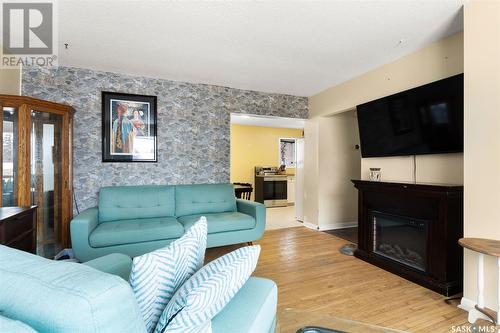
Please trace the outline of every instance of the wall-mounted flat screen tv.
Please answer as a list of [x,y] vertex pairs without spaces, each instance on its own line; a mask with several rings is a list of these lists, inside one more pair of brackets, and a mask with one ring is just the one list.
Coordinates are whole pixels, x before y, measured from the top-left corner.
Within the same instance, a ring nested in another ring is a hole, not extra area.
[[363,104],[357,106],[357,116],[359,129],[362,157],[373,157],[396,156],[463,152],[463,74],[460,74]]

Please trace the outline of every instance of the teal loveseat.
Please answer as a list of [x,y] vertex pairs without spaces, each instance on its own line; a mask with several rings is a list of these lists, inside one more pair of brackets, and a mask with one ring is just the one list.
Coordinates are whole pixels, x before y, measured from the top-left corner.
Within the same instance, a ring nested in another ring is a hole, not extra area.
[[[114,274],[123,275],[123,262],[131,264],[130,258],[117,254],[106,256],[84,264],[54,261],[0,245],[0,323],[0,333],[28,333],[32,332],[49,333],[85,333],[89,332],[112,333],[146,333],[146,328],[132,290],[127,282]],[[212,320],[212,333],[274,333],[276,323],[277,287],[273,281],[252,276],[226,306]]]
[[199,184],[195,185],[175,185],[124,186],[104,187],[100,189],[98,207],[87,209],[73,219],[70,225],[72,247],[75,255],[80,261],[86,261],[112,253],[121,253],[134,257],[160,248],[181,237],[187,229],[202,216],[206,216],[208,225],[208,234],[207,247],[215,247],[254,241],[261,238],[264,232],[266,216],[265,206],[259,203],[234,198],[234,187],[230,184]]

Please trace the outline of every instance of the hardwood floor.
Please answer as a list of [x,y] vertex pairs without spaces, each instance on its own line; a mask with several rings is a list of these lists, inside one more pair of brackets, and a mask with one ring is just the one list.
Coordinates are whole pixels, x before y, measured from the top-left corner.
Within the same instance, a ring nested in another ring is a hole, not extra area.
[[337,229],[331,230],[327,230],[323,232],[328,233],[342,239],[347,240],[347,241],[352,243],[357,244],[358,240],[358,228],[356,227],[351,227],[347,228]]
[[[253,244],[260,244],[262,248],[258,266],[254,275],[273,279],[278,284],[279,296],[278,310],[289,308],[318,312],[324,314],[412,332],[452,332],[452,325],[468,325],[466,312],[457,308],[457,301],[450,305],[445,304],[443,296],[353,257],[340,254],[338,250],[346,241],[329,234],[300,227],[266,231],[262,240]],[[207,250],[207,261],[212,260],[239,247],[238,245]]]

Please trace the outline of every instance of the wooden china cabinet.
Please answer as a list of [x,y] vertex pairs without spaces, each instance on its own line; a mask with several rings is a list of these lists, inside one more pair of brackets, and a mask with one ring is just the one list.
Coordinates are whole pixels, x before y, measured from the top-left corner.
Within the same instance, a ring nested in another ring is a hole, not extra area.
[[22,207],[37,206],[36,219],[36,253],[42,256],[52,257],[62,249],[69,246],[69,223],[72,217],[72,125],[74,109],[70,106],[28,97],[20,96],[0,95],[1,138],[0,171],[3,179],[0,185],[0,207],[7,207],[17,206]]

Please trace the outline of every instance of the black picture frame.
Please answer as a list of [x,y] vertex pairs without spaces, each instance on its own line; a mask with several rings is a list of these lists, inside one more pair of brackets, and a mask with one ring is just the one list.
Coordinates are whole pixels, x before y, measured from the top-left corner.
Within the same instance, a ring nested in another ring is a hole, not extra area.
[[157,162],[157,96],[140,95],[116,92],[102,91],[102,162]]

